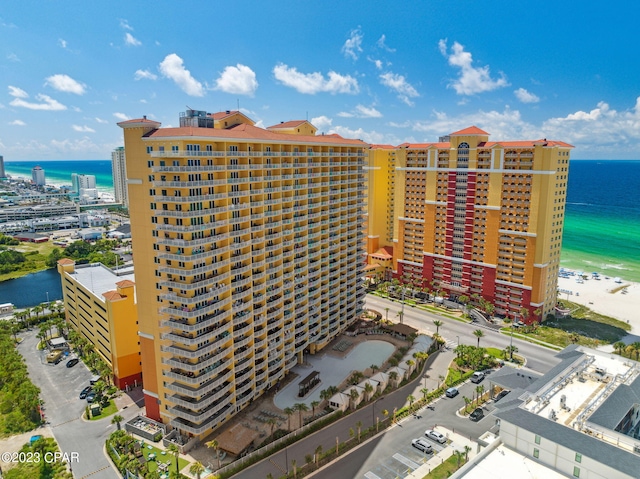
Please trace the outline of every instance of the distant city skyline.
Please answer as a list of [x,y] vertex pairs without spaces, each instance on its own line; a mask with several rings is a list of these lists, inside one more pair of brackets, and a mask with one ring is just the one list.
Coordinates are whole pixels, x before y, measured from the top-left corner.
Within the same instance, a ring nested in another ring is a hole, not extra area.
[[[116,122],[146,115],[166,127],[178,125],[178,113],[188,107],[209,112],[239,109],[263,127],[294,119],[308,119],[321,131],[376,144],[434,142],[439,137],[473,124],[492,133],[492,138],[557,139],[576,145],[572,159],[640,159],[640,91],[634,71],[638,55],[634,22],[620,22],[619,10],[590,1],[576,5],[545,0],[526,11],[517,3],[495,0],[480,4],[439,0],[398,5],[363,1],[308,3],[286,1],[273,5],[260,2],[214,4],[201,1],[165,4],[151,10],[121,1],[104,4],[75,3],[74,16],[54,3],[29,1],[0,7],[0,152],[6,160],[109,159],[112,150],[122,145],[122,134]],[[637,3],[624,1],[624,15],[633,19],[640,9]]]

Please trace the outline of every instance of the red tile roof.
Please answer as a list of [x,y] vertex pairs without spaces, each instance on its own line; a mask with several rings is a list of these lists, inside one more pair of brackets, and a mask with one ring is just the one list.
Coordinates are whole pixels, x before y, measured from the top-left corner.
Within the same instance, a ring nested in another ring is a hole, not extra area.
[[110,301],[119,300],[125,298],[116,291],[108,291],[106,292],[102,294],[104,298]]
[[381,259],[392,259],[393,257],[393,247],[391,246],[386,246],[381,248],[374,253],[373,252],[372,257],[375,257]]
[[293,135],[271,131],[247,124],[239,124],[227,129],[211,128],[177,127],[175,128],[165,128],[154,130],[144,136],[148,138],[159,139],[169,137],[205,137],[225,139],[263,140],[278,141],[285,143],[323,143],[349,145],[364,147],[369,146],[364,142],[357,139],[347,139],[337,135]]
[[68,258],[63,258],[57,261],[57,263],[61,265],[66,265],[75,264],[75,261],[72,260]]
[[267,127],[268,130],[275,129],[293,128],[307,122],[307,120],[290,120],[292,121],[282,122],[278,124]]
[[117,286],[121,288],[125,288],[135,286],[135,284],[133,281],[129,280],[124,280],[117,283],[116,284]]
[[370,144],[370,148],[373,149],[395,149],[396,147],[392,145],[384,144]]
[[450,134],[450,136],[477,135],[490,135],[490,134],[486,132],[475,126],[472,126],[456,132]]

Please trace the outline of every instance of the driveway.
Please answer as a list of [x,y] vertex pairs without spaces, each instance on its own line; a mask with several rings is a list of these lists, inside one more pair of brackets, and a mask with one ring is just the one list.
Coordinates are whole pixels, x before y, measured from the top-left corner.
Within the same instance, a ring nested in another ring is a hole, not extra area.
[[[74,477],[83,478],[91,475],[91,479],[117,479],[121,476],[115,471],[104,451],[105,441],[116,426],[111,424],[111,417],[95,421],[86,421],[81,418],[87,404],[85,400],[79,400],[79,392],[89,384],[89,380],[93,375],[82,362],[71,368],[65,367],[66,359],[57,365],[46,364],[45,352],[37,350],[37,329],[21,333],[23,340],[17,349],[25,359],[31,381],[41,389],[41,398],[44,402],[44,412],[52,433],[63,453],[77,453],[78,461],[71,464]],[[126,420],[138,414],[138,407],[130,407],[119,412]]]

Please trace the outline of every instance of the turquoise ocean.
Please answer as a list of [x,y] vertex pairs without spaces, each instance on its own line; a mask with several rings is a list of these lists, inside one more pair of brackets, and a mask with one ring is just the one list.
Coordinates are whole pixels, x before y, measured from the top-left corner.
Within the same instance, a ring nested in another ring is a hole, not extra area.
[[[566,211],[561,259],[561,266],[587,272],[596,272],[613,277],[617,276],[629,281],[640,282],[640,160],[571,160],[569,174]],[[71,173],[95,175],[99,190],[113,193],[111,162],[107,160],[86,161],[74,160],[70,161],[5,161],[5,168],[10,175],[30,178],[32,167],[38,164],[44,169],[48,184],[71,185]]]

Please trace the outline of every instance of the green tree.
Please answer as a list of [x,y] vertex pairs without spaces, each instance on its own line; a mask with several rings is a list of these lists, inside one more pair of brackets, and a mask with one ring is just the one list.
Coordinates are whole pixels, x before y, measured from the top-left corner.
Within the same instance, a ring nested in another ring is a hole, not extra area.
[[617,351],[619,355],[622,355],[622,352],[626,346],[626,344],[625,343],[621,341],[618,341],[614,343],[613,348],[614,346],[615,351]]
[[302,414],[303,412],[307,412],[309,410],[308,406],[304,403],[298,403],[294,404],[294,410],[298,412],[299,420],[299,427],[303,426],[302,418]]
[[205,467],[201,463],[196,461],[197,462],[192,463],[190,467],[189,468],[189,472],[197,478],[195,479],[200,479],[201,474],[205,471]]
[[179,458],[180,450],[178,446],[174,443],[170,443],[167,448],[167,450],[169,453],[174,455],[174,457],[176,465],[176,474],[179,474]]
[[117,426],[117,430],[121,430],[121,422],[122,422],[124,418],[121,415],[117,414],[112,418],[111,422],[112,424],[116,424]]
[[439,320],[434,320],[433,323],[436,327],[436,334],[439,335],[439,326],[440,328],[443,324],[443,322]]
[[358,435],[358,441],[359,443],[361,438],[361,434],[362,422],[361,421],[357,421],[356,424],[357,431]]
[[294,414],[295,410],[290,407],[286,407],[284,410],[284,412],[287,416],[287,430],[289,431],[291,430],[290,421],[290,416]]
[[220,462],[219,449],[219,445],[218,441],[214,439],[205,443],[206,447],[214,450],[216,455],[217,463],[217,467],[219,470],[221,466]]
[[484,337],[484,332],[480,329],[476,329],[478,330],[473,331],[474,336],[476,336],[477,340],[477,347],[479,348],[481,338]]

